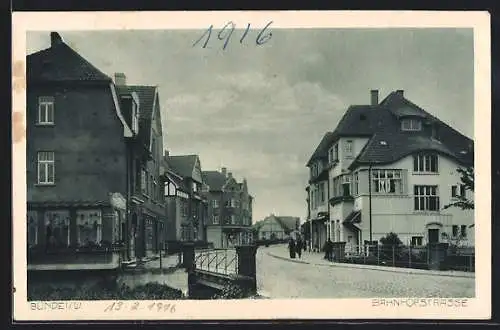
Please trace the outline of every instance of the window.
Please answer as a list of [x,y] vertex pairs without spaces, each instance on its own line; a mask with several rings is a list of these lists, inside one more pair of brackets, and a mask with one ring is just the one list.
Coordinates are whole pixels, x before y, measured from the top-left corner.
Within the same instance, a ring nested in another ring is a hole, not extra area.
[[231,224],[233,224],[233,225],[237,223],[236,216],[235,215],[231,215]]
[[28,231],[27,242],[29,246],[33,246],[37,244],[38,242],[38,218],[37,211],[28,211],[27,214],[27,227]]
[[423,241],[423,237],[421,236],[413,236],[411,239],[411,245],[414,246],[421,246]]
[[143,168],[141,171],[141,189],[142,193],[147,195],[147,174],[145,170]]
[[419,155],[414,155],[414,172],[422,172],[437,173],[438,171],[438,159],[437,155],[429,154],[417,154]]
[[213,220],[212,218],[213,224],[219,224],[219,215],[213,215]]
[[421,121],[417,119],[410,119],[406,118],[408,119],[403,119],[401,122],[401,126],[403,131],[420,131],[421,129]]
[[187,217],[188,215],[188,204],[186,200],[182,200],[181,203],[181,213],[182,217]]
[[239,202],[235,199],[231,199],[230,201],[230,205],[232,208],[236,208],[238,203],[236,202]]
[[350,188],[351,184],[351,177],[348,175],[344,175],[342,178],[342,196],[351,196]]
[[401,170],[372,170],[371,176],[372,176],[373,192],[378,193],[395,194],[399,194],[403,193],[403,186],[402,179]]
[[101,242],[102,238],[102,219],[100,210],[77,210],[77,241],[80,246],[92,246],[97,245]]
[[353,193],[354,195],[358,195],[359,193],[359,173],[357,172],[355,172],[353,176]]
[[439,211],[439,198],[437,194],[437,186],[432,186],[414,185],[414,206],[415,210],[420,211]]
[[219,206],[219,201],[217,199],[213,199],[212,202],[212,207],[214,208],[218,208]]
[[345,141],[344,152],[345,150],[345,156],[347,157],[351,157],[353,154],[353,142],[352,140],[349,140]]
[[132,130],[137,134],[139,129],[139,125],[138,127],[139,121],[139,113],[137,105],[134,100],[133,102],[132,100],[132,116],[133,114],[132,121]]
[[165,188],[165,196],[176,196],[176,188],[174,184],[170,182],[166,182],[164,186]]
[[325,183],[323,182],[322,181],[319,185],[319,197],[320,195],[319,201],[321,204],[325,202]]
[[467,236],[467,226],[465,225],[461,225],[460,232],[461,230],[461,236],[462,238],[466,238]]
[[70,242],[69,221],[70,223],[69,215],[69,211],[63,210],[58,211],[46,211],[44,215],[45,233],[46,237],[46,241],[50,247],[65,247],[69,246]]
[[42,151],[44,152],[38,152],[38,162],[37,166],[38,168],[38,184],[55,184],[55,167],[54,152]]
[[465,185],[453,185],[451,191],[451,197],[454,198],[458,198],[459,196],[464,197],[465,197]]
[[54,123],[54,98],[52,97],[46,96],[42,96],[38,98],[38,124],[45,125],[53,125]]
[[334,153],[333,158],[334,156],[334,161],[338,161],[338,145],[337,143],[334,147]]
[[457,237],[458,235],[458,225],[453,225],[452,228],[452,237]]
[[197,192],[198,191],[197,187],[198,189],[196,182],[192,182],[192,188],[193,192]]

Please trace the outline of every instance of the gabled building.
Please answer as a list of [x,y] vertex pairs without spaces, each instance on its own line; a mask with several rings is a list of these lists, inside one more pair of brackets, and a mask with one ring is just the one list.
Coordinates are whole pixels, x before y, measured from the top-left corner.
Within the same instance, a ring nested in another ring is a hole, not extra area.
[[[149,164],[157,159],[157,154],[142,136],[160,136],[162,132],[143,125],[149,121],[147,113],[153,114],[154,102],[149,102],[134,90],[123,92],[121,83],[117,83],[86,60],[64,42],[58,33],[51,32],[51,47],[27,56],[27,216],[28,269],[36,270],[83,269],[104,269],[117,268],[121,261],[144,255],[149,243],[144,236],[148,233],[160,240],[159,225],[163,213],[160,199],[146,199],[141,195],[141,206],[131,207],[132,196],[137,195],[138,168],[149,168]],[[144,224],[142,215],[148,213],[151,208],[159,221],[151,233]],[[158,102],[154,116],[156,121],[161,121]],[[155,88],[151,93],[157,101],[157,93]],[[156,172],[149,170],[156,179]]]
[[207,207],[208,209],[207,201],[202,191],[204,186],[200,158],[196,155],[180,155],[172,156],[167,153],[165,155],[166,168],[164,173],[165,177],[165,194],[168,205],[168,241],[206,241]]
[[326,134],[307,163],[310,173],[309,186],[305,189],[308,193],[308,224],[311,230],[313,248],[319,248],[327,238],[345,243],[352,250],[361,250],[363,245],[373,241],[378,241],[389,232],[396,232],[405,245],[422,245],[444,241],[445,237],[454,237],[461,235],[469,245],[473,245],[473,229],[474,217],[473,210],[467,211],[451,208],[444,210],[443,206],[450,203],[460,194],[473,199],[473,194],[462,186],[456,168],[473,166],[473,141],[404,97],[402,90],[391,92],[382,102],[378,102],[378,91],[372,90],[370,104],[350,106],[334,130]]
[[300,217],[284,216],[278,216],[271,214],[264,219],[256,223],[254,227],[258,234],[258,240],[284,240],[290,238],[292,234],[300,230]]
[[162,179],[163,141],[163,133],[159,94],[157,86],[134,85],[127,85],[125,73],[115,73],[115,84],[118,98],[126,118],[131,118],[128,124],[137,129],[136,137],[127,140],[128,178],[129,192],[127,198],[129,207],[130,223],[127,229],[129,242],[127,248],[129,258],[150,256],[158,253],[164,244],[166,227],[165,223],[166,213]]
[[230,171],[228,173],[226,168],[222,168],[221,171],[203,171],[203,177],[207,187],[205,194],[207,196],[208,204],[207,241],[213,243],[215,248],[222,248],[249,243],[252,239],[251,229],[252,223],[252,212],[253,198],[249,193],[246,178],[241,182],[237,182]]

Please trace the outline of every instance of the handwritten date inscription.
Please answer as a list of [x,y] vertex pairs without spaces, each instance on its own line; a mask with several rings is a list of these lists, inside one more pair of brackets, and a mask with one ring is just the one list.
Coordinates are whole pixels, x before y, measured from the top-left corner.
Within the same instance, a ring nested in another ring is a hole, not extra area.
[[176,305],[174,304],[158,302],[137,302],[139,301],[129,303],[120,301],[116,301],[107,306],[104,311],[107,312],[119,311],[124,310],[131,311],[144,310],[160,312],[175,313],[176,309]]
[[[222,48],[224,50],[226,49],[236,28],[236,24],[230,21],[217,33],[217,39],[224,42]],[[271,20],[264,28],[260,30],[255,40],[256,45],[260,46],[264,44],[272,38],[272,34],[269,30],[269,26],[273,23]],[[212,35],[213,29],[213,25],[209,25],[211,26],[203,33],[201,37],[194,42],[193,47],[202,44],[202,48],[207,48]],[[241,36],[239,40],[240,44],[246,39],[252,24],[248,23],[246,28]],[[202,43],[202,39],[204,42]]]

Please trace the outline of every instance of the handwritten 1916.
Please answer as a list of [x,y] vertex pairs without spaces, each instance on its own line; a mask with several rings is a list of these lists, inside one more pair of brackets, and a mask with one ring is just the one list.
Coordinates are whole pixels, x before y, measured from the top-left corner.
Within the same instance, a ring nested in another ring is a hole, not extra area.
[[144,310],[160,312],[175,313],[176,311],[176,304],[169,303],[155,302],[137,302],[139,301],[129,303],[121,301],[116,301],[108,305],[104,310],[106,312],[120,311],[122,310],[131,311]]
[[[236,28],[236,24],[230,21],[217,33],[217,39],[224,42],[222,49],[225,50],[228,45],[231,38]],[[271,20],[264,28],[260,30],[255,40],[256,45],[260,46],[264,44],[269,41],[272,37],[272,33],[268,29],[273,22]],[[210,40],[212,33],[213,29],[213,25],[209,25],[211,26],[205,31],[201,37],[194,42],[193,47],[197,46],[204,38],[205,40],[203,44],[202,43],[202,48],[206,48]],[[252,24],[248,23],[246,28],[240,38],[239,42],[243,45],[243,42],[246,38],[249,32],[251,25]]]

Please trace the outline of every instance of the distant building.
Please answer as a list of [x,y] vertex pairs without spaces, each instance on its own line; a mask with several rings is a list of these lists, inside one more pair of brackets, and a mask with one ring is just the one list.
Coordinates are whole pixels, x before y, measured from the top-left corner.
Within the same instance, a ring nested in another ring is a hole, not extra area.
[[202,175],[200,159],[197,155],[182,155],[170,156],[167,151],[164,159],[166,164],[165,171],[165,194],[167,201],[167,212],[168,224],[167,233],[169,241],[206,241],[207,207],[207,201],[202,192],[204,184]]
[[275,239],[282,240],[290,238],[293,233],[300,231],[300,217],[284,216],[278,216],[271,214],[264,219],[256,223],[254,227],[258,234],[258,240],[273,240]]
[[252,212],[253,197],[249,193],[246,178],[241,182],[237,182],[230,171],[228,173],[226,168],[222,168],[221,172],[217,171],[203,171],[204,182],[207,184],[205,195],[207,196],[208,204],[207,241],[213,243],[215,248],[229,247],[239,244],[243,244],[251,240]]
[[[27,216],[28,269],[87,269],[90,263],[93,268],[117,268],[121,260],[144,256],[147,249],[154,252],[162,238],[162,223],[164,215],[162,185],[156,185],[159,173],[154,165],[161,153],[161,119],[156,87],[151,87],[146,98],[138,86],[128,89],[125,85],[124,74],[116,83],[63,42],[59,33],[51,32],[51,47],[27,56]],[[139,168],[145,169],[149,176],[139,178]],[[142,186],[142,195],[137,187],[138,182],[151,184]],[[131,206],[134,195],[137,205]]]
[[446,242],[448,237],[462,237],[465,244],[474,245],[474,210],[465,211],[455,208],[443,210],[443,206],[453,201],[460,195],[473,199],[473,192],[466,191],[456,170],[461,167],[473,166],[473,141],[407,99],[401,90],[392,92],[382,101],[378,102],[378,90],[371,93],[371,104],[350,106],[333,132],[326,133],[307,164],[310,180],[307,188],[308,224],[312,233],[312,248],[320,248],[326,239],[346,242],[348,250],[361,250],[362,246],[370,241],[378,241],[389,232],[395,232],[404,244],[420,246],[429,243]]

